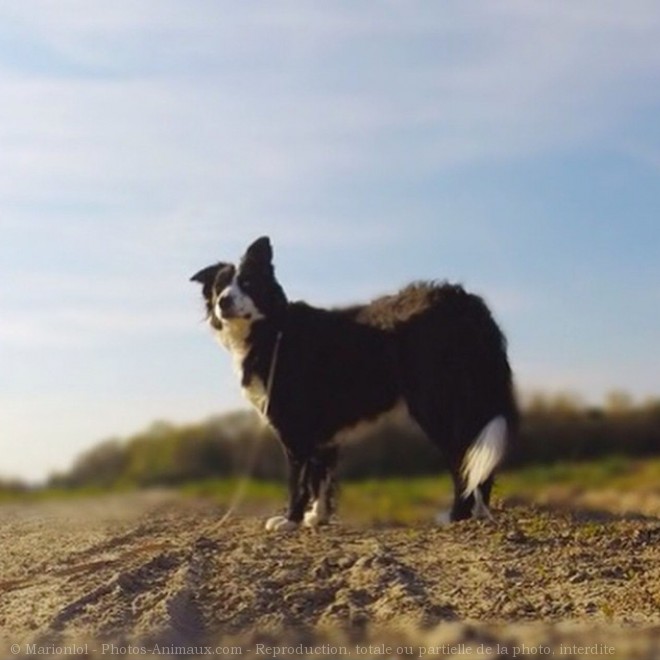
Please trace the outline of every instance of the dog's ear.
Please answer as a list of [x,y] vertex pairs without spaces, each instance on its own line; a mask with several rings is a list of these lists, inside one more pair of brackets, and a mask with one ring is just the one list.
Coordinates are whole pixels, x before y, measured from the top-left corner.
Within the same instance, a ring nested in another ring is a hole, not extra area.
[[203,288],[202,290],[204,298],[210,300],[213,288],[218,272],[229,265],[225,263],[219,263],[203,269],[194,274],[189,281],[201,283]]
[[253,242],[246,251],[245,256],[246,259],[252,259],[263,263],[272,264],[273,254],[271,243],[269,237],[263,236]]

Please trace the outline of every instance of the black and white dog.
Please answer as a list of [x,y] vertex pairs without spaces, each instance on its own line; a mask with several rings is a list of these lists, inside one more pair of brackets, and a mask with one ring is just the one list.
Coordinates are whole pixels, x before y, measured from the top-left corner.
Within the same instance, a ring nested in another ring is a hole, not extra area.
[[518,420],[505,339],[482,299],[453,284],[416,283],[365,305],[330,310],[313,307],[303,302],[289,302],[274,273],[270,240],[262,236],[249,247],[238,266],[221,262],[199,271],[191,279],[202,284],[209,322],[220,341],[232,353],[245,395],[273,427],[282,442],[289,463],[289,500],[286,515],[268,519],[267,530],[292,530],[302,522],[311,527],[327,522],[333,508],[333,478],[340,444],[350,430],[363,421],[373,421],[392,411],[404,409],[446,454],[454,483],[454,503],[445,521],[490,516],[488,507],[495,469],[503,457],[508,440],[516,431]]

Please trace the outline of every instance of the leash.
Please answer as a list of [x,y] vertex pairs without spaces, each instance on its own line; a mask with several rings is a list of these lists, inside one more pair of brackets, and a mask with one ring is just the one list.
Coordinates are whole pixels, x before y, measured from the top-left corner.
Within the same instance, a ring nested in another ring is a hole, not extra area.
[[270,405],[272,390],[277,364],[282,336],[283,332],[280,330],[277,335],[268,374],[266,388],[266,398],[261,413],[267,420]]
[[[235,511],[240,505],[244,499],[248,484],[251,478],[251,474],[255,466],[261,444],[264,434],[260,434],[253,446],[249,456],[244,475],[237,486],[231,499],[227,510],[217,524],[219,526],[224,524],[228,518],[232,516]],[[279,331],[276,338],[267,378],[266,389],[266,397],[263,405],[260,411],[262,418],[267,420],[270,407],[271,396],[277,365],[283,332]]]

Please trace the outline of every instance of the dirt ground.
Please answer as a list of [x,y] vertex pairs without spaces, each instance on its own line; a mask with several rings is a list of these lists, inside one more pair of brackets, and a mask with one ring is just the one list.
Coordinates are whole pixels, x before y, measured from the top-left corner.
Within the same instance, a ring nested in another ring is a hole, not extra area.
[[511,503],[496,513],[496,522],[470,521],[440,528],[430,524],[412,527],[369,527],[336,523],[320,531],[302,530],[289,534],[265,533],[260,517],[240,516],[219,524],[222,510],[212,502],[185,498],[164,491],[75,501],[0,506],[0,649],[5,657],[146,657],[191,656],[388,658],[434,656],[487,658],[559,655],[563,657],[660,658],[660,520],[657,516],[569,513]]

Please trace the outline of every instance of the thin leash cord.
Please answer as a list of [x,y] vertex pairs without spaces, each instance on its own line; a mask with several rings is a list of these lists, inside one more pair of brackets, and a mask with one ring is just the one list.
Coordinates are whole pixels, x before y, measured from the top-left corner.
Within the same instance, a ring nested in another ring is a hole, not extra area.
[[[235,512],[244,500],[251,477],[256,464],[263,439],[263,434],[259,434],[251,449],[246,467],[243,475],[232,496],[227,510],[220,519],[217,524],[219,526],[224,524]],[[266,396],[264,403],[260,412],[263,419],[267,419],[269,410],[272,390],[282,336],[281,330],[277,335],[267,379]]]

